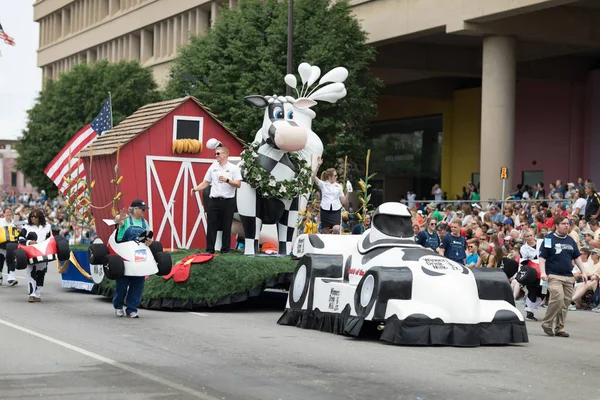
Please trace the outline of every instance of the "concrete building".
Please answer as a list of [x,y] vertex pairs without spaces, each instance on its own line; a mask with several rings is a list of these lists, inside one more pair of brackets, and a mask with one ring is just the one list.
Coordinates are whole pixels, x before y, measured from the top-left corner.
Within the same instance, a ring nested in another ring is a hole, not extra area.
[[36,191],[25,179],[23,173],[16,170],[16,158],[19,156],[14,147],[16,140],[0,139],[0,196],[13,193],[17,194],[28,193],[35,193]]
[[[379,53],[372,70],[386,82],[379,100],[379,115],[372,125],[373,170],[380,172],[374,182],[375,202],[400,199],[407,190],[416,190],[419,198],[430,195],[430,186],[439,181],[450,198],[459,193],[467,181],[481,181],[482,198],[499,198],[501,194],[500,168],[510,168],[506,185],[509,190],[517,183],[549,182],[560,178],[568,182],[581,176],[600,181],[600,159],[594,156],[600,148],[600,72],[597,60],[600,53],[600,0],[351,0],[351,7]],[[159,84],[164,84],[177,47],[188,40],[188,33],[202,34],[215,22],[220,5],[237,6],[234,0],[38,0],[34,5],[34,18],[41,24],[38,62],[45,78],[52,78],[81,61],[136,59],[152,70]]]

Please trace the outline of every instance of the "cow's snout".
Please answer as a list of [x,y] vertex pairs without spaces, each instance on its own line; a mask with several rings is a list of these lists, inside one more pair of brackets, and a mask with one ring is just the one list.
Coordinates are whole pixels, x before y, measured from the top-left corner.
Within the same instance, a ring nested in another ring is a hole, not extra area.
[[288,152],[297,151],[304,149],[307,143],[308,138],[308,134],[305,128],[299,126],[294,124],[291,124],[287,121],[275,121],[272,128],[269,133],[274,143],[280,150]]

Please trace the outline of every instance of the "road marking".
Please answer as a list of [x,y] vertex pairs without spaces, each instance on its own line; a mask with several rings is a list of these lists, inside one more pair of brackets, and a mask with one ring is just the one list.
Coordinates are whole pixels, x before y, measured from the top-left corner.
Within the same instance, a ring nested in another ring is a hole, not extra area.
[[218,400],[218,398],[195,390],[180,384],[175,383],[141,370],[121,363],[117,361],[100,355],[62,341],[32,330],[1,319],[0,324],[1,324],[58,345],[70,350],[81,354],[123,370],[132,373],[141,377],[190,395],[200,399],[209,400]]
[[187,313],[191,314],[204,317],[208,317],[209,315],[210,314],[201,313],[193,312],[189,312]]

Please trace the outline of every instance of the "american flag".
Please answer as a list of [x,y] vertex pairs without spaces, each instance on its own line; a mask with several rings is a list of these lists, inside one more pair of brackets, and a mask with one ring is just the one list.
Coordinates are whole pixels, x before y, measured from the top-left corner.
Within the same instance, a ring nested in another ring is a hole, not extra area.
[[2,27],[1,23],[0,25],[0,40],[2,40],[7,44],[13,46],[16,44],[13,38],[6,34]]
[[[49,165],[45,168],[44,172],[55,184],[59,188],[59,192],[65,194],[69,193],[77,195],[81,194],[86,188],[85,182],[86,176],[83,163],[76,155],[94,141],[96,138],[112,128],[112,108],[110,96],[108,97],[98,115],[94,120],[79,131],[63,148],[55,157]],[[65,182],[65,178],[70,178],[69,182]],[[80,184],[76,183],[80,180]]]

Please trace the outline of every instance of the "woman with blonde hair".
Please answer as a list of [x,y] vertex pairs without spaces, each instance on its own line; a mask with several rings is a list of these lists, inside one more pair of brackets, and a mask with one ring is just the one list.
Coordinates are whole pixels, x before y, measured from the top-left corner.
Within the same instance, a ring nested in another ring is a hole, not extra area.
[[478,250],[479,259],[477,267],[483,267],[494,268],[498,266],[498,262],[504,255],[502,248],[492,248],[489,242],[484,241],[480,243]]

